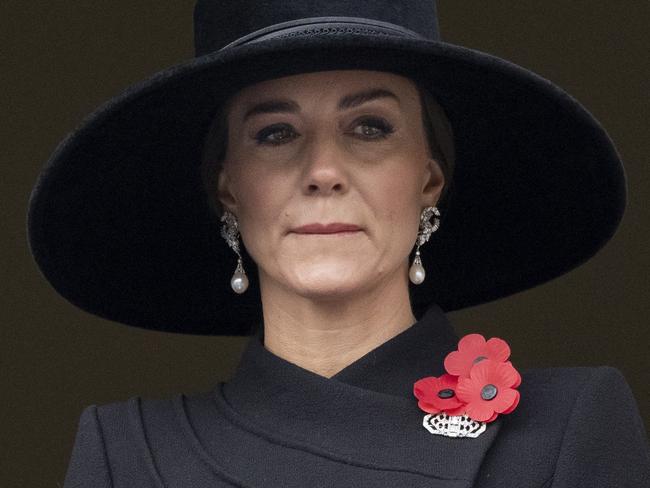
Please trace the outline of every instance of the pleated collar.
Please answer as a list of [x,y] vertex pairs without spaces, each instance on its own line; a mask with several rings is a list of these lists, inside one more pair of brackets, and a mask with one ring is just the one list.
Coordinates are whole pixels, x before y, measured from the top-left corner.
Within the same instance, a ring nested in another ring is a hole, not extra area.
[[433,304],[417,322],[346,367],[330,379],[300,367],[274,354],[264,347],[262,328],[249,339],[233,378],[215,388],[215,399],[219,407],[227,411],[254,432],[277,439],[289,447],[327,453],[343,460],[384,469],[399,469],[422,474],[442,481],[438,486],[449,486],[444,480],[473,480],[488,449],[500,428],[500,418],[489,424],[485,432],[476,438],[453,438],[430,434],[421,424],[425,413],[418,408],[413,392],[413,383],[424,376],[439,376],[445,372],[443,362],[447,354],[457,348],[458,336],[439,305]]

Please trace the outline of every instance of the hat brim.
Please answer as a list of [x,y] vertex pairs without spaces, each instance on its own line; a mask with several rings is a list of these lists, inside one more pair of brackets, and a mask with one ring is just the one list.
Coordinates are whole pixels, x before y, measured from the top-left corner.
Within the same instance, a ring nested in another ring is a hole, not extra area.
[[40,174],[29,200],[27,231],[31,253],[45,278],[67,300],[92,314],[132,326],[178,333],[213,335],[248,335],[262,318],[257,269],[243,247],[244,266],[251,282],[247,292],[237,296],[229,286],[237,257],[220,236],[218,217],[211,215],[200,180],[199,167],[203,139],[216,109],[230,94],[248,84],[297,73],[334,69],[367,69],[393,72],[419,79],[444,107],[454,132],[456,162],[452,194],[438,230],[420,250],[427,277],[421,285],[409,285],[415,315],[419,317],[432,301],[447,312],[495,300],[549,281],[587,261],[612,237],[623,215],[626,202],[626,178],[618,152],[603,127],[577,100],[548,80],[520,66],[484,52],[444,42],[350,34],[268,40],[210,54],[170,67],[128,88],[90,114],[57,147]]

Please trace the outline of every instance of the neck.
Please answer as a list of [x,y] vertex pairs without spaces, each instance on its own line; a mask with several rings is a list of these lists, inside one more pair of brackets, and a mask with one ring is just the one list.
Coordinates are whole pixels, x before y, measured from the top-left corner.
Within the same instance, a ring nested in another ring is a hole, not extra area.
[[383,286],[379,286],[364,294],[348,295],[339,299],[316,300],[288,292],[283,288],[269,285],[268,280],[260,280],[264,320],[264,347],[279,357],[317,374],[329,378],[380,345],[407,329],[416,322],[409,300],[407,274],[399,272],[399,278],[388,280]]

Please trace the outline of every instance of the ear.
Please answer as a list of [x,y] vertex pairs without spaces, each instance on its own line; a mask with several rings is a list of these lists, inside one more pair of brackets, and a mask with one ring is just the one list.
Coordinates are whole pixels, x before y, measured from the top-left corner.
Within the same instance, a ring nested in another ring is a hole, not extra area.
[[217,198],[224,209],[238,216],[238,209],[237,200],[233,191],[233,187],[234,185],[231,177],[228,171],[227,167],[222,166],[219,172],[217,182]]
[[440,166],[436,160],[431,158],[426,160],[424,173],[423,184],[421,191],[421,202],[422,206],[435,206],[439,199],[443,187],[445,183],[444,175]]

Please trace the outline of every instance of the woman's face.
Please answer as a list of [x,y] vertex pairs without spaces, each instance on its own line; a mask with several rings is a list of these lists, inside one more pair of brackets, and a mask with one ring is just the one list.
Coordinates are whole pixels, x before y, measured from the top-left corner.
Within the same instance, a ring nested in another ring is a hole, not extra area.
[[[228,140],[226,156],[218,181],[218,197],[223,206],[238,217],[242,242],[258,267],[262,291],[280,290],[314,299],[367,292],[394,279],[408,280],[408,255],[415,243],[422,208],[436,204],[444,182],[440,166],[430,158],[423,126],[419,96],[416,86],[410,79],[391,73],[375,71],[339,70],[294,75],[250,85],[233,96],[228,113]],[[303,234],[292,231],[297,227],[313,223],[329,224],[334,222],[352,224],[361,228],[359,232],[330,234]]]

